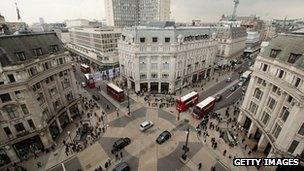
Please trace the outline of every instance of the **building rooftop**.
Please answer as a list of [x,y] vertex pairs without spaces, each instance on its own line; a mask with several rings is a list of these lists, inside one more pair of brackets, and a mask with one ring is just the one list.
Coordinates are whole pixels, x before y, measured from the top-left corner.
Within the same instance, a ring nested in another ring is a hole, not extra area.
[[247,35],[247,33],[246,28],[242,27],[236,27],[229,26],[225,27],[217,27],[217,38],[231,38],[235,39],[233,38],[246,37]]
[[304,28],[302,28],[297,30],[296,30],[291,33],[294,34],[304,35]]
[[[282,34],[281,34],[274,38],[273,38],[267,47],[265,47],[264,51],[260,52],[262,57],[270,58],[274,58],[278,60],[289,64],[299,68],[304,69],[304,42],[304,36],[302,35]],[[297,54],[301,55],[293,62],[292,63],[289,61],[290,57],[290,54]],[[277,57],[269,57],[272,55],[270,55],[273,50],[279,50],[279,53],[275,56]]]
[[[4,67],[6,66],[22,64],[22,63],[27,62],[33,59],[41,58],[45,57],[45,54],[52,54],[54,49],[51,48],[57,45],[58,49],[55,51],[61,52],[65,51],[64,50],[62,43],[58,38],[55,33],[37,33],[35,34],[26,34],[14,35],[0,36],[0,61],[2,66]],[[42,55],[38,57],[35,55],[34,49],[38,49],[36,48],[41,48],[43,55]],[[25,59],[20,60],[20,55],[18,58],[17,53],[23,53],[25,57]]]
[[75,31],[86,32],[90,31],[91,32],[100,32],[115,31],[121,31],[121,28],[119,28],[108,26],[104,26],[106,27],[96,27],[98,28],[92,27],[77,27],[69,28],[70,31]]
[[154,22],[150,22],[146,25],[148,26],[153,27],[165,28],[166,27],[176,27],[175,22],[173,21],[152,21]]
[[177,24],[173,21],[152,21],[154,22],[149,22],[148,24],[124,28],[124,30],[136,30],[134,29],[143,30],[173,30],[173,29],[177,30],[181,30],[198,29],[203,29],[201,28],[207,29],[211,29],[209,28],[215,29],[215,27],[205,26],[190,26]]

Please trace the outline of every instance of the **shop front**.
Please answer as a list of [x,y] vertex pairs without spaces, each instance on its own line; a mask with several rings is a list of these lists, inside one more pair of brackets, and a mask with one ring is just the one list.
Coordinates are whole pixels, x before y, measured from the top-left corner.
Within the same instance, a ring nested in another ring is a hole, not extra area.
[[40,135],[36,135],[32,137],[24,140],[17,143],[13,144],[13,147],[16,152],[17,156],[22,160],[28,159],[29,156],[34,154],[35,152],[36,154],[43,151],[44,149],[44,147],[39,136]]
[[169,83],[162,82],[161,85],[161,93],[168,93],[169,91]]
[[142,91],[147,92],[148,90],[148,83],[140,83],[140,91]]
[[69,110],[72,118],[74,119],[81,114],[80,113],[80,112],[78,108],[77,103],[76,104],[70,107]]
[[200,81],[204,79],[205,77],[205,70],[201,72],[200,72],[198,77],[198,81]]
[[197,74],[194,74],[192,77],[192,83],[196,83],[197,81]]
[[159,88],[158,90],[159,86],[159,83],[157,82],[151,82],[150,85],[150,92],[153,93],[158,93],[158,92]]
[[131,89],[135,91],[135,82],[134,81],[130,81],[131,83]]
[[209,68],[206,73],[206,77],[209,78],[211,75],[211,68]]
[[246,117],[246,119],[243,126],[245,130],[247,130],[248,131],[250,126],[252,122],[250,118]]
[[60,125],[62,129],[66,128],[68,126],[69,122],[69,118],[67,112],[66,111],[60,115],[59,118]]
[[5,150],[0,148],[0,167],[1,167],[10,163],[11,161],[7,154],[6,154]]
[[60,131],[56,123],[56,121],[55,121],[49,126],[49,130],[53,140],[54,140],[59,136],[60,132]]

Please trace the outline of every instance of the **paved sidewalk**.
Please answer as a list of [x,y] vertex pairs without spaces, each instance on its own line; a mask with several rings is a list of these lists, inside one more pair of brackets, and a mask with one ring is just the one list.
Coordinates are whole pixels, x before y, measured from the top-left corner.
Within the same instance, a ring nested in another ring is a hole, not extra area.
[[[69,130],[71,137],[75,137],[76,136],[77,126],[80,125],[80,118],[77,118],[64,129],[55,142],[56,142],[57,146],[54,150],[49,152],[50,153],[41,153],[37,159],[31,158],[27,161],[23,161],[23,162],[19,164],[25,167],[25,168],[29,170],[42,171],[49,169],[55,166],[64,161],[66,161],[76,156],[77,154],[75,153],[68,156],[66,156],[65,152],[65,148],[62,142],[63,142],[64,139],[66,142],[70,142],[70,139],[67,133]],[[84,115],[82,116],[82,120],[87,120],[93,125],[97,125],[98,120],[94,115],[95,112],[100,117],[103,109],[100,106],[100,109],[96,109],[86,111]],[[113,118],[113,114],[109,114],[105,116],[103,125],[106,126]],[[82,88],[80,87],[81,92],[83,97],[88,97],[86,98],[91,99],[91,97],[89,93]],[[89,112],[93,114],[93,116],[89,118],[88,119],[86,113]],[[42,167],[38,168],[37,166],[37,162],[41,162],[42,166]],[[81,151],[79,154],[82,153]]]
[[[208,133],[210,136],[206,138],[206,143],[202,135],[199,139],[204,144],[204,148],[203,148],[191,158],[189,162],[186,163],[186,166],[192,170],[197,170],[198,166],[198,163],[202,163],[202,170],[210,170],[212,166],[217,164],[218,166],[220,161],[224,167],[222,168],[226,167],[225,171],[226,170],[239,171],[257,171],[256,167],[251,166],[249,167],[235,167],[232,162],[233,157],[246,157],[250,158],[255,157],[265,157],[259,152],[253,153],[250,155],[248,155],[249,148],[252,149],[256,142],[255,143],[248,139],[243,134],[239,134],[238,139],[239,143],[236,147],[231,147],[226,143],[225,143],[223,139],[219,138],[219,131],[209,129],[209,124],[208,125]],[[185,114],[180,118],[183,119],[188,118],[191,125],[196,126],[199,122],[197,119],[195,123],[195,120],[189,115]],[[211,143],[210,141],[212,137],[216,138],[218,145],[217,149],[215,150],[211,147]],[[226,108],[217,111],[217,113],[225,113]],[[211,122],[216,123],[216,119],[210,119],[209,123]],[[244,148],[244,144],[246,144],[250,147],[246,150]],[[223,154],[223,150],[227,150],[225,157]],[[230,116],[232,113],[233,108],[230,107]],[[246,139],[244,143],[241,143],[243,137]],[[225,127],[225,123],[218,124]],[[260,171],[266,170],[264,168],[260,168]],[[228,157],[231,156],[231,158]]]
[[[66,157],[62,142],[64,140],[69,141],[67,133],[69,131],[71,132],[71,136],[74,137],[76,133],[77,124],[79,124],[80,120],[75,120],[74,122],[68,125],[60,136],[57,141],[57,146],[55,150],[50,152],[46,154],[41,154],[39,158],[37,159],[32,158],[20,164],[29,170],[33,170],[42,171],[57,165],[62,162],[70,159],[74,157],[78,157],[80,159],[81,165],[85,167],[84,169],[89,170],[94,170],[98,166],[105,163],[105,161],[109,158],[102,148],[98,144],[97,142],[93,144],[81,152],[77,154],[73,154]],[[229,159],[221,157],[221,153],[220,150],[224,149],[224,144],[219,144],[218,151],[214,152],[207,144],[198,153],[192,157],[191,162],[189,162],[189,166],[192,170],[196,167],[199,162],[202,162],[202,168],[208,170],[216,163],[216,159],[220,158],[220,159],[227,163],[232,163]],[[217,83],[224,80],[232,74],[227,72],[226,74],[219,76],[216,74],[215,78],[210,80],[209,82],[203,83],[204,91],[199,87],[195,87],[199,92],[203,92],[207,90],[213,86]],[[134,100],[139,102],[131,106],[131,111],[135,111],[144,105],[147,105],[142,97],[138,97],[135,93],[130,93],[130,97]],[[191,125],[195,127],[200,122],[193,118],[189,114],[184,112],[185,113],[181,113],[181,120],[187,119]],[[117,119],[116,110],[115,112],[109,113],[105,119],[104,125],[116,119]],[[115,105],[115,101],[111,98],[107,98],[110,102],[121,109],[119,112],[120,113],[120,117],[124,117],[127,112],[127,108],[120,108],[120,105]],[[83,95],[91,99],[91,95],[86,91],[80,87],[79,88]],[[182,91],[182,95],[186,94],[193,91],[193,88],[184,88]],[[171,114],[177,116],[173,113],[175,110],[175,106],[169,108],[163,108],[163,110],[169,111]],[[94,116],[89,119],[92,125],[96,125],[97,120]],[[98,116],[100,116],[102,112],[102,107],[98,110],[94,110],[93,113],[97,113]],[[36,164],[38,161],[42,163],[42,167],[37,169]],[[92,158],[88,158],[89,154],[93,154],[97,153]],[[186,167],[181,170],[190,170]],[[201,159],[203,155],[204,159]],[[85,118],[87,116],[82,116]]]

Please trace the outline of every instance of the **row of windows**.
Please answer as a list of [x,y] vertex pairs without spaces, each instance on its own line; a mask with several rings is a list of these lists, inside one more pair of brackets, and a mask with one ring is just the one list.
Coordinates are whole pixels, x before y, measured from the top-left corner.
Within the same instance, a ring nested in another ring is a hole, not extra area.
[[[284,123],[285,122],[286,122],[289,117],[290,113],[290,108],[285,105],[283,105],[279,112],[278,118]],[[264,126],[267,126],[271,116],[267,111],[263,111],[262,115],[260,119]],[[266,106],[270,109],[274,109],[277,103],[277,102],[274,98],[270,97],[269,96]],[[282,127],[277,123],[276,123],[273,130],[272,131],[273,136],[276,138],[278,137],[281,131]],[[258,107],[259,107],[255,102],[251,101],[249,107],[249,111],[254,114],[256,114]],[[258,88],[256,88],[254,92],[254,97],[259,100],[262,98],[263,94],[263,92]],[[286,102],[292,106],[294,105],[290,102],[293,102],[293,100],[292,96],[288,95],[286,99]],[[304,122],[299,129],[298,132],[299,135],[304,136]],[[273,92],[277,92],[278,88],[277,86],[273,85],[272,90]]]
[[[303,54],[291,53],[290,53],[288,58],[287,61],[288,62],[292,64],[294,64],[302,55]],[[269,57],[274,58],[278,57],[278,56],[281,52],[283,50],[277,49],[271,49],[269,56]]]
[[[294,76],[292,83],[292,85],[298,88],[299,88],[303,81],[298,77],[296,76]],[[287,74],[284,70],[280,69],[277,69],[277,72],[276,72],[275,76],[279,78],[284,79],[285,75]],[[266,64],[262,63],[261,62],[260,69],[261,70],[265,72],[268,72],[270,70],[270,66]]]
[[[40,89],[41,87],[40,82],[37,83],[32,86],[32,89],[34,92]],[[69,71],[68,68],[67,70],[61,71],[58,73],[59,77],[67,76]],[[47,84],[53,81],[54,81],[54,76],[56,75],[51,75],[53,76],[48,77],[44,80]]]
[[[30,76],[34,76],[38,74],[38,70],[36,66],[34,66],[30,68],[29,67],[28,72]],[[51,61],[47,61],[49,62],[46,62],[42,64],[45,72],[47,70],[51,68],[52,68],[52,64]],[[57,65],[61,65],[61,64],[65,63],[65,58],[58,58],[57,60],[56,58],[57,64]]]
[[[282,91],[278,86],[274,85],[272,85],[271,90],[272,93],[276,95],[281,96],[282,92]],[[258,99],[259,100],[262,98],[260,97],[264,94],[261,92],[260,91],[262,90],[256,90],[259,88],[257,88],[254,93],[254,97]],[[265,87],[267,83],[266,82],[266,81],[260,78],[257,79],[257,84],[260,85],[264,86]],[[288,95],[286,101],[292,105],[292,106],[294,105],[294,101],[292,96],[290,95]]]
[[[17,133],[20,133],[26,131],[26,130],[23,123],[21,122],[19,123],[14,125],[14,127]],[[10,128],[8,127],[4,127],[3,129],[7,136],[7,137],[12,138],[12,133]],[[34,123],[32,119],[28,119],[27,122],[27,123],[31,129],[35,129],[36,128]]]
[[[38,74],[38,71],[36,66],[34,66],[30,68],[29,67],[28,72],[30,76],[34,76]],[[47,61],[47,62],[42,63],[42,65],[44,69],[44,71],[48,70],[48,69],[52,68],[52,63],[51,61]],[[9,83],[13,83],[17,81],[16,80],[14,74],[7,74],[7,76]],[[57,59],[57,64],[60,65],[58,64],[62,64],[66,61],[63,61],[66,59],[62,58],[58,58],[60,59]],[[4,84],[4,82],[1,82],[1,84]]]
[[[158,73],[151,73],[150,78],[155,79],[159,78],[158,77]],[[140,75],[140,79],[143,80],[143,79],[147,79],[147,74],[141,73]],[[168,79],[169,78],[169,74],[164,73],[164,75],[163,73],[161,78],[164,79]]]
[[[146,38],[142,37],[140,37],[140,43],[145,43],[146,42]],[[158,38],[156,37],[152,37],[152,41],[153,43],[157,43],[158,42]],[[170,37],[167,37],[164,39],[165,43],[169,43],[170,41]]]
[[[21,61],[25,61],[27,58],[25,54],[25,51],[19,51],[21,52],[16,52],[15,54],[17,58]],[[43,55],[44,53],[42,49],[43,48],[36,48],[32,50],[33,55],[37,57]],[[50,48],[50,53],[54,53],[59,51],[59,46],[57,45],[51,45]]]
[[[19,106],[11,105],[7,105],[3,107],[3,110],[7,115],[9,119],[14,119],[18,117],[20,116],[17,114],[19,114],[18,110],[21,110],[24,115],[28,115],[29,113],[29,111],[26,105],[27,104],[20,104]],[[10,96],[9,95],[8,92],[6,95]]]
[[[142,62],[141,64],[140,62],[139,68],[142,72],[142,70],[147,70],[148,68],[146,63]],[[164,63],[162,63],[162,69],[165,70],[169,70],[170,68],[170,64],[166,62]],[[158,63],[151,63],[151,70],[158,70]]]

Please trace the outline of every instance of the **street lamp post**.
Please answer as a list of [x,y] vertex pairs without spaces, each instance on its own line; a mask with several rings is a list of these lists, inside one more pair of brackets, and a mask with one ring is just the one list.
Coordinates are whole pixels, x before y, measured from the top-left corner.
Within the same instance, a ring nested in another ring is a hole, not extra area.
[[127,92],[127,100],[128,106],[127,104],[128,112],[129,117],[131,113],[130,108],[130,102],[129,95],[129,91],[128,87],[126,88]]
[[69,130],[67,133],[70,139],[70,140],[72,144],[71,132]]
[[182,159],[185,160],[187,159],[187,152],[189,151],[188,142],[190,130],[189,132],[189,126],[187,129],[186,135],[187,135],[186,139],[186,143],[183,147],[184,152],[182,156]]

